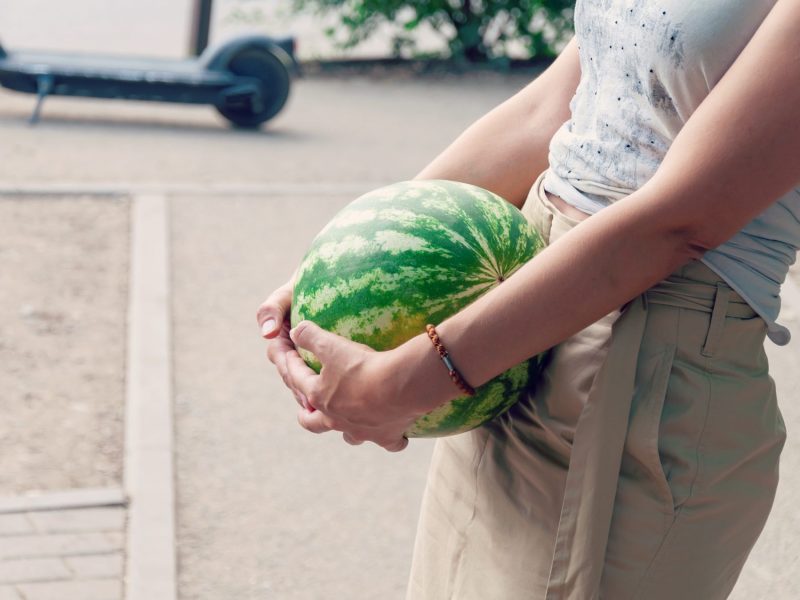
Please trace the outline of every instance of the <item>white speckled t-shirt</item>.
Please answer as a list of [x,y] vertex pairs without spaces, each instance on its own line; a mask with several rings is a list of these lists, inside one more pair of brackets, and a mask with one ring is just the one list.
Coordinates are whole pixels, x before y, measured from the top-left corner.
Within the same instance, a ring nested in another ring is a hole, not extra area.
[[[669,0],[658,2],[643,0],[578,0],[575,9],[576,37],[580,54],[581,80],[570,105],[572,115],[551,140],[549,160],[550,166],[543,187],[576,207],[591,214],[638,189],[653,176],[678,132],[739,54],[773,6],[776,0]],[[775,322],[780,309],[780,288],[800,246],[800,190],[794,190],[774,203],[727,242],[705,254],[702,260],[728,283],[767,321],[769,337],[778,344],[789,343],[789,330]]]

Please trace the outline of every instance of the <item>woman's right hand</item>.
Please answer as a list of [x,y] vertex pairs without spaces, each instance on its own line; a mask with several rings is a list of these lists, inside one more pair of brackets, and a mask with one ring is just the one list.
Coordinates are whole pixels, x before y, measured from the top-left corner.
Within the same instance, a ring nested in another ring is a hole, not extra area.
[[291,327],[290,318],[291,307],[294,285],[294,275],[291,279],[274,291],[269,296],[259,307],[257,311],[257,321],[262,337],[269,340],[267,355],[269,359],[276,367],[284,383],[292,392],[299,405],[310,411],[314,410],[300,393],[290,385],[290,381],[287,364],[287,358],[292,353],[297,353],[297,350],[289,335]]

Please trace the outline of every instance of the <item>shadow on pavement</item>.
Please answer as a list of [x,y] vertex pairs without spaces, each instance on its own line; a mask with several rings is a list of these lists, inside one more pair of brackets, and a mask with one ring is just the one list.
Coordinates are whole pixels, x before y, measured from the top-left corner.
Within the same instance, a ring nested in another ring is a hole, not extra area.
[[42,129],[54,129],[68,130],[74,128],[99,130],[113,128],[125,133],[146,134],[165,132],[171,132],[185,134],[199,133],[205,136],[209,134],[250,138],[263,137],[273,139],[290,139],[294,141],[303,141],[315,137],[305,132],[267,125],[262,128],[253,130],[229,127],[221,119],[218,126],[209,122],[191,121],[181,122],[177,120],[151,120],[140,117],[127,116],[117,118],[108,116],[96,117],[85,115],[44,115],[41,121],[35,125],[28,124],[29,113],[17,112],[0,113],[0,127]]

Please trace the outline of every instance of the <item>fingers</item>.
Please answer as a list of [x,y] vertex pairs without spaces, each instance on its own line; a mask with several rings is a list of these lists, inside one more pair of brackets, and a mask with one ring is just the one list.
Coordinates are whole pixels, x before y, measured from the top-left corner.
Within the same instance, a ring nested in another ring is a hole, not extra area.
[[298,409],[298,423],[305,429],[313,433],[318,434],[324,433],[333,430],[333,424],[329,418],[323,413],[319,411],[312,412],[302,409]]
[[408,440],[394,429],[376,424],[359,425],[350,422],[337,410],[332,410],[330,394],[335,394],[330,383],[321,385],[321,376],[308,366],[298,352],[297,347],[312,352],[323,364],[328,360],[335,365],[337,351],[340,361],[357,346],[361,346],[322,329],[311,321],[303,321],[290,331],[285,323],[278,337],[271,341],[268,351],[269,358],[276,366],[287,387],[291,390],[300,406],[297,415],[298,423],[306,430],[318,434],[333,430],[342,431],[344,442],[357,446],[368,440],[391,452],[400,452],[408,446]]
[[[338,430],[336,422],[332,419],[320,411],[311,413],[302,409],[298,411],[298,421],[301,426],[312,433],[319,434],[335,430]],[[404,437],[397,439],[372,440],[378,445],[390,452],[398,452],[404,450],[408,445],[408,439]],[[365,433],[361,433],[350,431],[344,431],[342,434],[343,440],[347,443],[354,446],[363,444],[366,440]]]
[[282,380],[287,387],[292,388],[286,363],[286,357],[288,353],[296,352],[294,345],[288,337],[288,323],[279,336],[275,339],[271,340],[267,348],[267,357],[275,366]]
[[399,452],[403,450],[408,446],[409,440],[403,437],[398,440],[390,442],[386,444],[380,444],[384,449],[390,452]]
[[311,411],[315,410],[308,402],[304,395],[295,389],[288,370],[287,363],[287,356],[291,354],[299,356],[295,348],[288,335],[289,325],[285,323],[280,335],[269,342],[267,349],[267,357],[275,366],[285,386],[291,391],[299,406]]
[[311,369],[297,352],[295,349],[285,352],[284,356],[286,377],[284,381],[288,387],[301,395],[303,401],[316,410],[325,406],[324,399],[319,397],[316,391],[319,375]]
[[262,336],[269,339],[274,337],[280,333],[283,325],[290,313],[293,290],[292,282],[291,281],[276,289],[261,305],[257,311],[257,320]]
[[345,432],[341,435],[343,435],[343,440],[347,443],[351,445],[359,445],[363,444],[364,440],[357,438],[349,433]]
[[271,340],[267,348],[267,356],[270,361],[277,366],[280,372],[281,368],[280,362],[284,359],[285,354],[290,351],[296,351],[294,344],[289,337],[289,324],[285,323],[281,329],[278,336]]

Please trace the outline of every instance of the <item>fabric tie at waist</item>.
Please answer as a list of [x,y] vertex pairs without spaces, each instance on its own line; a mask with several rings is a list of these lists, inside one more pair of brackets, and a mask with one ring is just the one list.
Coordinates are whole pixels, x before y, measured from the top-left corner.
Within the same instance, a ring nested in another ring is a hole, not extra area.
[[599,597],[599,589],[633,397],[638,356],[647,318],[648,303],[658,304],[711,313],[711,319],[702,353],[711,357],[724,325],[725,317],[750,318],[757,314],[724,283],[704,283],[671,276],[629,303],[613,326],[608,354],[594,380],[576,427],[546,595],[546,600],[591,600]]

